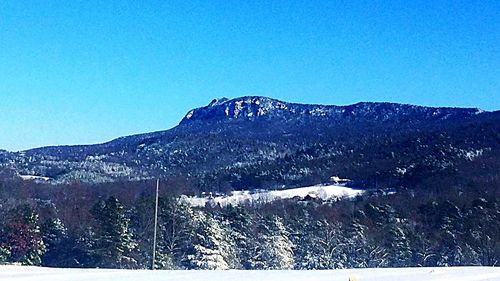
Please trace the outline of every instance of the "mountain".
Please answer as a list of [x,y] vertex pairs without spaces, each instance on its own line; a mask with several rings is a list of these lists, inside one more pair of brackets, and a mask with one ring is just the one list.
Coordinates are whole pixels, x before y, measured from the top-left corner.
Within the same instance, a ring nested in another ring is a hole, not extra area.
[[274,188],[290,187],[325,182],[333,175],[351,179],[360,186],[382,188],[428,186],[449,178],[455,181],[468,181],[481,177],[476,182],[487,182],[498,177],[500,137],[500,111],[490,112],[468,108],[437,108],[391,103],[374,103],[364,102],[346,106],[316,105],[289,103],[265,97],[250,96],[233,99],[215,99],[209,105],[189,111],[177,126],[169,130],[119,138],[106,143],[94,145],[45,147],[19,152],[0,151],[0,177],[13,179],[20,176],[41,181],[47,180],[54,184],[77,182],[95,183],[151,179],[156,177],[171,178],[182,178],[184,182],[198,190],[228,191],[233,189]]
[[264,97],[252,96],[229,100],[227,98],[215,99],[207,106],[189,111],[180,124],[196,121],[222,121],[240,119],[248,120],[267,119],[283,119],[288,120],[292,119],[305,118],[335,119],[339,122],[343,122],[354,119],[357,121],[367,121],[361,119],[370,119],[377,122],[384,121],[394,118],[411,118],[422,117],[426,119],[443,119],[457,117],[463,117],[477,114],[483,111],[476,109],[433,108],[391,103],[359,103],[348,106],[309,105],[288,103],[273,99]]

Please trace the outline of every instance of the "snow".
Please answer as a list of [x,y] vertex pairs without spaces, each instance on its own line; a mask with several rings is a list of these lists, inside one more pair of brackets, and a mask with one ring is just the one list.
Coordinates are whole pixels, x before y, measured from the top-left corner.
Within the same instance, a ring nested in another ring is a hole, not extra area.
[[37,176],[29,175],[19,175],[19,177],[23,180],[27,181],[32,180],[37,180],[48,181],[51,179],[48,177]]
[[362,194],[363,190],[354,189],[338,184],[336,185],[320,185],[281,190],[263,191],[257,191],[253,193],[249,191],[234,191],[228,196],[200,197],[182,197],[183,200],[193,206],[205,206],[207,203],[224,206],[231,205],[238,205],[246,202],[255,203],[267,203],[279,199],[288,199],[297,197],[303,199],[308,196],[325,200],[344,198],[344,197],[351,198]]
[[358,281],[382,281],[393,280],[416,281],[424,280],[429,281],[493,281],[500,280],[500,269],[492,267],[458,267],[436,268],[400,268],[378,269],[360,269],[313,271],[238,271],[234,270],[226,271],[165,271],[123,270],[87,269],[60,269],[14,266],[0,266],[0,281],[64,281],[68,280],[77,281],[91,281],[110,280],[131,281],[135,280],[146,281],[160,280],[191,281],[201,280],[206,281],[251,281],[258,280],[281,281],[330,281],[335,280],[346,281],[350,279]]
[[194,113],[194,110],[190,110],[192,111],[189,111],[185,117],[187,119],[193,118],[192,117]]

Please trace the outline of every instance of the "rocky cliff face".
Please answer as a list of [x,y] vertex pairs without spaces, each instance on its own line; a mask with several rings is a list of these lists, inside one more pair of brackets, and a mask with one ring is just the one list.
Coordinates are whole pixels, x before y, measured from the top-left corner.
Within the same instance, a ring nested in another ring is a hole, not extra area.
[[373,120],[386,120],[394,117],[417,116],[421,118],[431,118],[435,119],[444,118],[463,117],[478,114],[483,112],[479,109],[447,108],[435,108],[392,103],[370,103],[366,102],[345,106],[321,105],[316,105],[289,103],[270,98],[255,96],[248,96],[229,100],[226,98],[218,99],[214,99],[209,105],[189,111],[180,123],[183,124],[192,121],[204,121],[242,119],[249,120],[253,120],[264,117],[273,118],[305,118],[312,117],[335,118],[370,118]]

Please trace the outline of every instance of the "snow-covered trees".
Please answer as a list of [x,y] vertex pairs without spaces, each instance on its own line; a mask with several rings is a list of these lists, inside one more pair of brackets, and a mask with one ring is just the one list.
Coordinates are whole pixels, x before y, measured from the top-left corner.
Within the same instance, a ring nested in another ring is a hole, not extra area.
[[[225,207],[217,206],[193,207],[174,197],[160,198],[157,245],[155,267],[159,269],[324,269],[367,267],[481,265],[497,265],[500,260],[500,207],[496,197],[491,196],[470,201],[429,199],[425,202],[401,202],[381,197],[349,201],[329,202],[283,200],[272,203]],[[20,262],[25,264],[64,267],[151,268],[154,201],[147,195],[124,206],[115,197],[110,197],[81,212],[77,224],[58,207],[58,212],[50,211],[53,205],[46,202],[32,202],[28,205],[15,202],[0,203],[0,230],[0,263]],[[41,226],[38,217],[44,222]]]
[[347,268],[359,268],[368,267],[368,263],[372,260],[368,257],[370,253],[376,252],[375,249],[368,249],[369,245],[367,239],[367,227],[361,223],[356,216],[347,226],[346,233],[346,250],[345,248],[347,258],[346,265]]
[[251,255],[251,250],[252,246],[250,242],[252,237],[251,227],[254,222],[254,218],[249,214],[247,209],[240,206],[234,207],[236,206],[229,205],[223,210],[222,214],[223,220],[227,221],[231,230],[231,236],[234,241],[235,245],[235,252],[237,261],[235,263],[235,269],[250,269],[250,265],[249,263]]
[[132,250],[136,247],[136,243],[133,238],[129,230],[129,219],[126,217],[124,208],[118,200],[114,197],[110,197],[105,201],[101,201],[93,207],[92,212],[95,218],[95,242],[94,249],[97,259],[97,265],[101,267],[117,267],[122,268],[131,266],[136,262],[131,256]]
[[488,264],[500,264],[500,257],[495,253],[495,249],[500,249],[500,226],[500,207],[498,202],[492,202],[482,198],[478,198],[472,202],[472,206],[466,210],[464,215],[465,217],[464,236],[468,244],[466,250],[467,259],[471,260],[475,260],[475,264],[479,265]]
[[292,269],[294,265],[294,258],[293,245],[290,239],[289,231],[287,230],[282,218],[277,216],[273,216],[263,219],[258,222],[255,235],[251,241],[253,249],[249,264],[251,269]]
[[195,269],[208,269],[212,270],[217,269],[225,269],[234,268],[234,264],[236,260],[235,246],[228,223],[225,221],[219,221],[209,214],[199,211],[193,212],[193,220],[197,226],[191,241],[192,245],[189,250],[189,254],[185,258],[185,263],[188,268]]
[[[288,211],[278,210],[271,206],[260,208],[256,206],[236,207],[230,206],[222,208],[217,206],[195,208],[173,199],[160,199],[160,211],[156,268],[197,269],[332,269],[336,268],[414,266],[418,265],[433,266],[445,261],[455,264],[476,264],[482,254],[493,259],[497,256],[498,249],[492,240],[484,240],[494,249],[482,252],[474,235],[482,237],[495,237],[495,230],[484,224],[475,232],[464,231],[463,220],[473,224],[472,220],[485,215],[491,224],[495,226],[495,205],[477,201],[471,208],[462,210],[449,202],[423,205],[417,218],[418,223],[405,212],[400,212],[392,205],[374,202],[362,204],[354,210],[341,215],[336,213],[331,219],[322,213],[330,207],[324,207],[321,212],[312,205],[305,207],[292,202],[282,202]],[[137,240],[146,258],[150,253],[150,241]],[[152,230],[146,218],[141,218],[146,223],[141,227]],[[448,242],[444,243],[446,236],[450,238]],[[149,260],[145,266],[151,265]]]
[[342,228],[341,224],[337,222],[331,223],[325,220],[313,220],[306,216],[301,219],[296,219],[292,236],[295,247],[294,255],[295,260],[295,264],[294,268],[299,269],[334,269],[346,267],[347,258],[346,247],[346,240],[342,234]]
[[179,261],[185,260],[186,250],[189,246],[191,236],[194,229],[193,223],[195,223],[192,219],[194,215],[191,207],[184,203],[174,199],[170,199],[162,198],[160,201],[159,224],[157,252],[157,256],[159,259],[158,268],[180,268],[181,265]]
[[4,246],[0,246],[0,265],[7,262],[10,255],[10,251],[5,247]]
[[463,256],[463,249],[459,242],[460,241],[459,236],[461,233],[460,226],[463,219],[460,209],[450,202],[444,202],[442,209],[447,211],[442,218],[440,226],[438,230],[438,236],[440,240],[440,258],[438,261],[438,265],[443,266],[453,266],[461,264]]

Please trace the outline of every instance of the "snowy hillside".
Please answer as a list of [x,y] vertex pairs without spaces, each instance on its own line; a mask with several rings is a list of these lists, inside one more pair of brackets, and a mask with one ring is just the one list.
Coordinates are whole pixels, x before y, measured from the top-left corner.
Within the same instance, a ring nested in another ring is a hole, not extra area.
[[283,190],[259,191],[255,192],[245,191],[235,191],[229,196],[217,196],[195,197],[182,197],[182,199],[191,205],[201,207],[207,204],[224,206],[231,205],[235,206],[244,203],[268,203],[278,199],[287,199],[294,198],[303,199],[308,198],[312,199],[333,200],[341,198],[351,198],[362,194],[363,190],[354,189],[340,185],[317,185],[315,186],[303,187]]
[[194,281],[198,280],[211,281],[247,281],[260,280],[279,281],[283,280],[290,281],[328,281],[336,280],[343,281],[351,280],[364,281],[385,281],[389,280],[422,281],[439,281],[443,280],[464,281],[493,281],[500,280],[500,269],[491,267],[465,267],[443,268],[412,268],[390,269],[363,269],[320,271],[153,271],[110,270],[94,269],[55,269],[31,267],[9,266],[0,266],[0,281],[26,281],[30,280],[45,281],[89,281],[112,280],[128,281],[137,280],[146,281],[159,280]]

